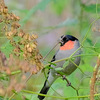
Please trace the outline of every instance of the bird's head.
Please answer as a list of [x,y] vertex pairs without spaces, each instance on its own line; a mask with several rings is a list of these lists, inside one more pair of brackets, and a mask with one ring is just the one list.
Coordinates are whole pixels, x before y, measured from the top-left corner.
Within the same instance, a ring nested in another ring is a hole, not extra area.
[[69,35],[63,35],[62,37],[61,35],[60,42],[60,50],[69,50],[73,48],[74,48],[75,41],[79,41],[78,40],[76,37]]

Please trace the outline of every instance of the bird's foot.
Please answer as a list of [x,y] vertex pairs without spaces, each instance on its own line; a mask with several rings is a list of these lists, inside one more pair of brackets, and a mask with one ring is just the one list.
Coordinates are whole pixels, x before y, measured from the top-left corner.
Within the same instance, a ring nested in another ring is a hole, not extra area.
[[64,74],[62,78],[64,81],[66,78],[66,76]]
[[70,82],[65,85],[70,86],[71,86],[71,82]]
[[59,73],[55,73],[56,76],[60,76],[60,74]]
[[63,75],[62,79],[67,81],[67,86],[71,86],[71,82],[69,82],[69,80],[65,77],[67,76]]

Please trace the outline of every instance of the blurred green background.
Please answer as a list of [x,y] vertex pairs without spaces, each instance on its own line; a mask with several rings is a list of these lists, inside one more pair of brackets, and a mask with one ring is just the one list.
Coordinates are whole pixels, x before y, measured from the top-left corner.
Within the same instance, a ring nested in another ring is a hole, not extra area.
[[[23,30],[27,33],[33,33],[38,34],[39,38],[37,39],[38,43],[38,47],[40,52],[43,56],[45,56],[55,44],[60,36],[64,34],[69,34],[74,36],[78,38],[82,44],[83,45],[82,52],[83,54],[81,62],[80,67],[82,70],[86,75],[85,75],[78,69],[73,73],[69,76],[67,77],[75,88],[79,88],[79,94],[80,96],[89,95],[90,87],[90,79],[92,75],[93,69],[96,63],[96,59],[97,57],[96,55],[100,53],[100,19],[98,18],[100,15],[100,1],[98,0],[98,2],[95,0],[5,0],[5,2],[11,12],[15,13],[18,16],[20,16],[20,23]],[[48,95],[54,96],[71,97],[77,96],[76,91],[71,88],[66,86],[66,82],[59,78],[54,83],[50,89],[48,93]],[[29,90],[38,93],[44,84],[45,78],[44,74],[41,72],[37,73],[39,74],[33,76],[28,82],[25,90]],[[27,99],[24,100],[38,100],[37,98],[37,94],[23,93],[23,94]],[[55,52],[58,48],[58,47],[50,53],[50,54],[46,59],[46,63],[51,60]],[[56,98],[46,97],[45,100],[60,100],[62,99]],[[16,95],[16,99],[19,100],[22,98],[18,97],[22,94],[20,93]],[[79,100],[89,100],[89,98],[82,98]],[[69,100],[78,100],[77,98],[73,98]],[[0,43],[3,43],[4,39],[1,39]],[[99,96],[94,100],[100,100]],[[83,39],[85,39],[84,43],[82,43]],[[97,20],[93,23],[91,23],[95,20]],[[1,37],[3,35],[1,34],[0,34]],[[89,26],[92,25],[91,27]]]

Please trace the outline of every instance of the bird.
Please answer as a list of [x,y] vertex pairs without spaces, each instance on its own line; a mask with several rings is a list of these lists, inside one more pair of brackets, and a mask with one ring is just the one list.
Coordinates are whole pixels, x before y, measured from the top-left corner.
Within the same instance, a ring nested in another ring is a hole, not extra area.
[[[70,61],[69,61],[67,65],[66,63],[66,65],[63,69],[63,66],[66,61],[62,60],[64,61],[58,62],[57,61],[56,66],[52,64],[53,65],[50,65],[51,68],[49,70],[47,79],[46,79],[43,87],[40,92],[42,94],[47,94],[47,93],[49,90],[54,81],[59,77],[61,76],[59,75],[57,75],[57,71],[54,69],[59,68],[61,68],[60,72],[65,73],[63,74],[68,76],[69,75],[77,69],[77,66],[79,66],[81,58],[82,57],[76,55],[80,55],[81,53],[81,49],[78,48],[80,48],[80,44],[79,40],[75,37],[71,35],[63,35],[60,37],[60,41],[59,44],[60,44],[59,48],[53,57],[51,61],[52,62],[62,59],[67,58],[71,56],[73,53],[73,56],[77,56],[78,57],[75,57],[73,63]],[[45,97],[46,96],[38,95],[39,100],[43,100]]]

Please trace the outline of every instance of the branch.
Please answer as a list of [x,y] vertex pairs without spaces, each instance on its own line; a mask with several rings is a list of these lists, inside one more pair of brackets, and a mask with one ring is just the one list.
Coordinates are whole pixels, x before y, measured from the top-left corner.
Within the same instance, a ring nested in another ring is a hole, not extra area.
[[[89,98],[91,96],[89,95],[79,96],[67,97],[63,97],[53,96],[42,94],[36,92],[25,90],[21,90],[22,93],[34,94],[43,96],[48,97],[56,98],[61,99],[67,100],[72,99],[70,100],[74,99],[74,100],[78,98]],[[100,96],[100,92],[99,94],[95,94],[94,96]]]
[[90,100],[94,100],[94,93],[95,95],[94,91],[95,93],[94,89],[96,80],[96,76],[97,76],[100,65],[100,55],[99,55],[97,60],[97,64],[95,65],[93,75],[91,79],[90,88]]
[[59,74],[62,76],[63,80],[66,80],[67,83],[68,84],[66,85],[71,87],[76,91],[77,95],[78,96],[79,96],[78,89],[75,88],[69,81],[66,77],[67,76]]

